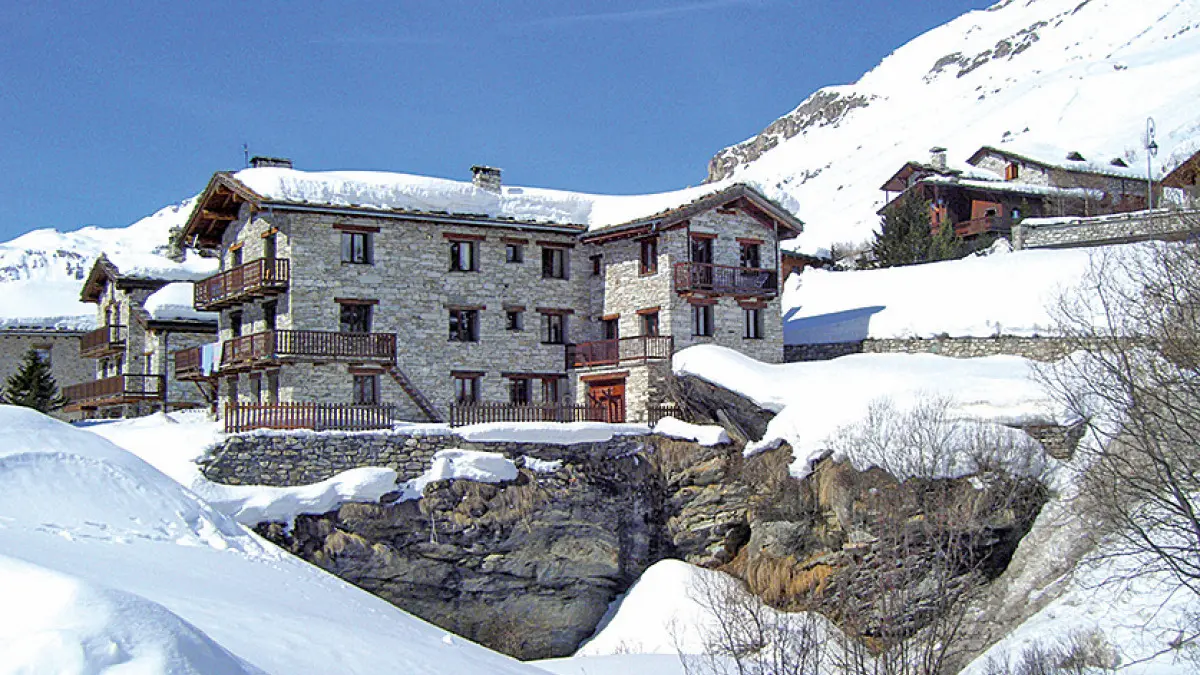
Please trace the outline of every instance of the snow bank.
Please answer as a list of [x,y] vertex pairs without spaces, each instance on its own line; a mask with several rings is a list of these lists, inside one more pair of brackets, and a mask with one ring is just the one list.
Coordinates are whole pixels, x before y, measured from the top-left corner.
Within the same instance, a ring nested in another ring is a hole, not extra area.
[[253,525],[264,522],[292,523],[297,515],[327,513],[348,502],[376,502],[385,494],[397,489],[397,473],[390,468],[362,467],[345,471],[318,483],[291,487],[211,485],[204,491],[210,504],[220,511],[247,525]]
[[515,480],[518,475],[518,470],[514,462],[499,453],[456,449],[446,449],[435,453],[431,467],[420,476],[404,483],[401,490],[401,500],[413,500],[421,498],[426,485],[434,481],[462,479],[480,482],[495,483]]
[[492,217],[544,222],[586,225],[594,229],[627,222],[678,207],[724,188],[729,183],[716,183],[664,193],[624,196],[591,194],[540,188],[503,186],[499,193],[477,187],[473,183],[399,173],[362,171],[308,172],[285,168],[248,168],[236,173],[235,177],[261,196],[274,201],[360,207],[385,210],[403,210]]
[[901,412],[910,411],[917,402],[935,400],[948,401],[948,422],[969,421],[992,425],[1012,425],[1066,423],[1074,421],[1032,377],[1033,362],[1019,357],[1000,356],[972,359],[957,359],[928,354],[859,354],[828,361],[765,365],[737,352],[717,346],[703,345],[684,349],[672,357],[675,374],[692,375],[745,396],[763,408],[777,412],[762,440],[747,447],[747,452],[755,452],[782,440],[793,446],[792,475],[805,477],[813,461],[834,448],[833,437],[865,419],[876,401],[890,398]]
[[193,303],[194,284],[190,282],[173,282],[158,290],[148,297],[144,304],[144,308],[152,319],[163,320],[179,319],[216,321],[218,314],[213,312],[202,312],[195,309]]
[[[41,671],[93,673],[122,663],[149,675],[173,673],[378,673],[515,674],[541,671],[447,634],[381,600],[267,544],[140,459],[90,431],[77,429],[26,409],[0,406],[0,594],[0,671],[9,672],[31,664]],[[187,461],[177,456],[200,453],[205,432],[198,421],[172,423],[163,416],[90,428],[133,440],[164,466],[178,468]]]
[[515,423],[502,422],[471,425],[456,428],[454,432],[465,440],[477,442],[505,442],[538,443],[564,445],[607,441],[618,435],[637,435],[650,433],[649,427],[643,424],[613,424],[597,422],[578,422],[564,423],[550,422],[542,423],[520,422]]
[[1082,249],[1006,251],[998,248],[991,255],[918,265],[872,270],[838,272],[813,268],[788,278],[782,298],[786,344],[813,344],[856,341],[871,338],[985,337],[1003,335],[1031,337],[1055,335],[1054,310],[1061,295],[1077,288],[1096,262],[1105,257],[1138,255],[1147,245],[1136,244]]
[[724,428],[714,425],[696,425],[685,422],[672,417],[665,417],[654,426],[653,432],[660,435],[696,442],[704,446],[712,446],[729,443],[730,439]]

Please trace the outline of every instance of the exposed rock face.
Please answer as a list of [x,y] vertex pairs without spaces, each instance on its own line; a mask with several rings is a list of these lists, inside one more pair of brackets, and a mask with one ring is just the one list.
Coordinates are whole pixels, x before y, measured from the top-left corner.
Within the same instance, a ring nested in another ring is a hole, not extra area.
[[813,94],[794,110],[773,122],[755,137],[719,151],[710,161],[707,182],[717,181],[731,176],[738,167],[749,164],[780,143],[802,133],[811,127],[836,125],[852,110],[867,106],[870,102],[869,98],[856,94],[845,94],[823,88]]

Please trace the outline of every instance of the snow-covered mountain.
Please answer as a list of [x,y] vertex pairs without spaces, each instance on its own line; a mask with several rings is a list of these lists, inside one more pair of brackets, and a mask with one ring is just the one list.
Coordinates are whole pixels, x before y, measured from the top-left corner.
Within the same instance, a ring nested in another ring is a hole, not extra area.
[[193,198],[166,207],[124,228],[86,227],[72,232],[44,229],[32,231],[0,245],[0,292],[6,300],[0,305],[0,324],[13,323],[86,327],[93,322],[95,308],[79,301],[82,282],[98,256],[103,252],[126,275],[189,280],[212,272],[216,261],[201,259],[190,255],[181,263],[167,257],[169,232],[174,228],[182,226],[190,214],[194,203]]
[[734,178],[752,183],[805,220],[806,230],[795,246],[811,252],[834,243],[867,240],[878,223],[876,212],[883,204],[882,183],[908,160],[928,161],[932,146],[947,147],[951,165],[961,165],[978,148],[989,145],[1053,163],[1065,161],[1068,152],[1079,152],[1091,165],[1106,166],[1119,157],[1139,176],[1146,175],[1145,131],[1148,117],[1154,117],[1160,151],[1151,161],[1157,176],[1200,147],[1200,119],[1195,106],[1200,94],[1200,3],[1196,0],[1004,0],[986,10],[970,12],[907,43],[852,85],[823,88],[755,137],[720,151],[709,164],[711,180]]

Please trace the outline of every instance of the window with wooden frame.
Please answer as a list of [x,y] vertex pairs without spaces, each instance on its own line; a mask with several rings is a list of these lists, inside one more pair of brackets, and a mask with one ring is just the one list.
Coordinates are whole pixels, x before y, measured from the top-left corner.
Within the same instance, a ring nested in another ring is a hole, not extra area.
[[344,230],[341,233],[341,262],[349,264],[373,264],[373,232]]
[[243,246],[242,242],[230,247],[230,269],[241,266],[243,262]]
[[714,330],[714,317],[713,306],[710,304],[692,304],[693,322],[693,335],[703,337],[712,337]]
[[480,384],[483,373],[479,372],[474,372],[456,371],[451,374],[454,381],[455,403],[460,405],[465,404],[474,404],[480,402]]
[[380,402],[379,391],[379,381],[380,379],[378,374],[353,374],[353,403],[357,405],[376,405]]
[[230,332],[232,337],[238,337],[242,336],[243,322],[243,311],[234,311],[229,313],[229,322]]
[[603,340],[619,340],[619,316],[608,316],[601,319]]
[[563,279],[568,279],[568,269],[567,265],[568,261],[568,249],[564,247],[555,247],[543,246],[542,251],[542,274],[543,278]]
[[478,271],[478,242],[473,240],[453,239],[450,242],[450,271],[469,272]]
[[237,375],[226,378],[226,391],[228,399],[231,403],[237,404],[239,402],[238,381]]
[[372,325],[373,303],[366,301],[339,301],[339,331],[343,333],[370,333]]
[[524,244],[515,242],[505,242],[505,258],[507,263],[524,263]]
[[264,330],[272,331],[276,329],[278,306],[277,301],[270,301],[264,303],[262,307]]
[[739,267],[744,268],[758,269],[761,268],[761,243],[744,240],[739,242],[740,251],[739,260]]
[[762,309],[755,307],[743,307],[744,319],[744,339],[761,339],[763,335]]
[[601,276],[603,272],[602,260],[603,256],[600,254],[589,256],[592,264],[592,276]]
[[250,387],[250,395],[251,401],[255,404],[259,404],[263,403],[263,391],[262,378],[260,373],[252,373],[249,375]]
[[274,404],[279,403],[279,370],[265,372],[266,383],[265,390],[267,398],[267,403]]
[[1016,180],[1019,176],[1019,165],[1015,162],[1009,162],[1005,168],[1005,180],[1010,181]]
[[505,325],[507,331],[516,332],[523,331],[523,323],[524,309],[513,307],[505,309]]
[[649,275],[656,274],[658,270],[658,264],[657,237],[648,237],[639,240],[640,245],[639,268],[640,275]]
[[541,381],[542,389],[542,402],[548,404],[555,404],[559,402],[562,394],[561,387],[561,378],[553,375],[548,377],[543,377]]
[[659,335],[659,309],[653,309],[651,310],[639,310],[641,333],[642,336],[651,337]]
[[449,340],[453,342],[477,342],[479,338],[479,309],[449,309]]
[[690,261],[694,263],[708,264],[712,264],[714,259],[713,254],[713,242],[717,235],[702,233],[692,233],[690,236]]
[[543,327],[542,336],[542,342],[545,344],[564,344],[566,341],[566,315],[561,313],[542,313],[542,320]]
[[531,378],[524,376],[511,376],[509,384],[509,393],[510,403],[520,405],[525,405],[531,403]]

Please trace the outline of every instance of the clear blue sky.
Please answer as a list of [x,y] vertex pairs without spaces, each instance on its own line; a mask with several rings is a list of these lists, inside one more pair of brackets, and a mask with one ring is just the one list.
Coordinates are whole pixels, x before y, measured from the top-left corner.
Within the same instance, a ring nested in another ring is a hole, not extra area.
[[2,0],[0,18],[0,242],[39,227],[122,226],[201,190],[213,172],[243,166],[242,143],[254,154],[292,157],[300,169],[378,169],[464,179],[475,162],[503,167],[505,183],[608,193],[637,193],[679,188],[702,181],[713,152],[753,135],[823,85],[849,83],[912,37],[986,2],[973,0],[882,0],[683,0],[536,2],[529,0],[394,2],[74,2]]

